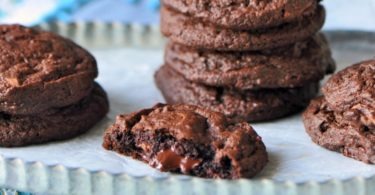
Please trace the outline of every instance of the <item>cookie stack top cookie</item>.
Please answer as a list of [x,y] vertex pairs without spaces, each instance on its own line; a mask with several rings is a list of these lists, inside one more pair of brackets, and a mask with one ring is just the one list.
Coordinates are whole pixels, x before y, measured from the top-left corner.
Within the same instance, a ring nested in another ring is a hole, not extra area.
[[260,29],[272,27],[287,23],[293,22],[300,19],[301,17],[313,15],[315,11],[319,1],[315,0],[270,0],[266,1],[260,0],[254,0],[250,1],[246,0],[239,0],[233,1],[229,0],[219,0],[215,1],[209,0],[203,0],[199,1],[195,0],[186,0],[182,1],[178,0],[163,0],[163,4],[180,12],[194,17],[195,18],[226,28],[245,30],[250,29]]
[[302,1],[294,0],[249,1],[198,1],[184,2],[173,0],[163,0],[164,7],[161,10],[161,31],[174,42],[199,48],[229,51],[249,51],[269,49],[288,45],[305,40],[320,30],[324,23],[325,17],[325,9],[315,0],[306,0]]
[[375,137],[373,133],[375,129],[375,60],[368,60],[349,67],[339,72],[330,78],[323,88],[323,92],[324,96],[320,97],[313,101],[304,113],[303,118],[307,133],[311,136],[312,140],[318,144],[326,148],[343,153],[346,156],[369,163],[375,164]]

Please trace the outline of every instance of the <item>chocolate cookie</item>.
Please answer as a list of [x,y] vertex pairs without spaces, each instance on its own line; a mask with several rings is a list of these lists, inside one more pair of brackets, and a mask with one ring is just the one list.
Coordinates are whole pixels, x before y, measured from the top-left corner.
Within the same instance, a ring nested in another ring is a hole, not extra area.
[[251,1],[245,0],[230,1],[224,0],[216,0],[218,1],[206,0],[195,1],[187,0],[161,0],[164,5],[195,18],[227,28],[247,30],[250,29],[258,29],[274,27],[282,24],[296,21],[303,17],[312,15],[316,9],[318,4],[318,0],[270,0],[266,1],[262,0],[255,0]]
[[335,66],[328,44],[321,33],[315,37],[307,41],[297,43],[290,46],[267,51],[251,52],[226,52],[199,50],[171,42],[167,45],[165,53],[165,62],[189,80],[211,86],[233,87],[242,90],[246,89],[271,88],[300,87],[312,82],[317,82],[323,78],[326,73],[333,73]]
[[51,33],[28,28],[18,25],[0,25],[0,111],[6,112],[12,114],[33,114],[43,112],[52,107],[63,107],[75,103],[90,93],[93,87],[92,81],[97,75],[97,68],[95,59],[85,50],[68,40],[57,35]]
[[277,27],[259,30],[248,31],[244,31],[221,28],[208,23],[204,23],[200,21],[172,10],[165,7],[161,8],[161,29],[162,33],[173,41],[181,44],[199,48],[230,51],[257,50],[261,50],[284,46],[307,39],[321,29],[325,19],[325,9],[319,5],[316,11],[312,16],[301,16],[301,20],[293,23],[287,23]]
[[375,164],[375,134],[373,133],[375,129],[370,129],[363,125],[345,120],[345,118],[341,113],[332,111],[329,107],[327,101],[322,97],[313,100],[303,115],[303,119],[307,132],[315,143],[327,149],[339,152],[348,157],[353,158],[368,163]]
[[87,131],[106,115],[108,111],[108,101],[105,93],[99,85],[95,84],[91,94],[73,105],[61,108],[50,109],[40,114],[32,115],[13,115],[2,113],[0,113],[0,146],[5,147],[13,147],[44,143],[51,141],[68,139],[83,133]]
[[375,128],[375,60],[370,60],[356,64],[345,69],[332,76],[323,88],[323,92],[328,103],[331,108],[336,111],[343,112],[347,120],[357,121],[373,128]]
[[262,121],[274,119],[281,117],[300,111],[308,104],[309,100],[317,94],[319,86],[319,83],[312,83],[300,88],[294,88],[276,89],[268,90],[266,89],[254,91],[249,90],[245,91],[240,91],[226,88],[210,87],[200,84],[188,81],[183,76],[179,74],[167,65],[165,65],[156,72],[155,78],[157,86],[158,86],[165,98],[167,103],[176,104],[180,103],[191,104],[210,108],[216,111],[223,113],[228,117],[235,121],[240,121],[244,120],[249,121]]
[[224,115],[210,110],[188,105],[167,105],[159,104],[152,108],[143,110],[126,115],[121,115],[117,117],[115,124],[108,128],[105,134],[103,146],[108,150],[112,150],[145,162],[151,166],[160,170],[209,178],[224,178],[228,179],[249,178],[261,171],[266,164],[268,159],[265,147],[261,139],[249,124],[245,122],[233,123],[227,121]]

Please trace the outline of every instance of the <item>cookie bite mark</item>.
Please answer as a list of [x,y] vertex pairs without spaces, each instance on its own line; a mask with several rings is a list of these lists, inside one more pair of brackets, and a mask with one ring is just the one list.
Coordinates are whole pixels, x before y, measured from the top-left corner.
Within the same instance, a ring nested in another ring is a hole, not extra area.
[[115,124],[108,128],[104,137],[103,147],[148,163],[149,165],[162,171],[166,171],[208,178],[225,178],[232,179],[244,177],[252,177],[264,167],[267,161],[267,155],[265,147],[261,139],[251,127],[248,123],[231,123],[227,121],[224,115],[205,109],[194,106],[184,105],[168,105],[158,104],[155,107],[126,115],[121,115],[117,117]]

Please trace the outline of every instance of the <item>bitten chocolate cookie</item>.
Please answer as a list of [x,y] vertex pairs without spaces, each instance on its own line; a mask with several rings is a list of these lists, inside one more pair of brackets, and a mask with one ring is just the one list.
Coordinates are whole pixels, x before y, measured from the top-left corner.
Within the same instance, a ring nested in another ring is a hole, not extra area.
[[303,119],[307,133],[311,136],[312,140],[319,145],[330,150],[339,152],[348,157],[353,158],[368,163],[375,164],[375,136],[373,133],[374,129],[370,129],[367,127],[358,123],[353,123],[344,119],[346,118],[341,113],[332,111],[329,107],[327,102],[322,96],[312,101],[311,103],[303,115]]
[[97,75],[97,68],[95,59],[85,50],[68,40],[52,33],[32,29],[18,25],[0,25],[0,111],[13,114],[33,114],[43,112],[52,107],[63,107],[75,103],[90,93],[93,87],[92,81]]
[[331,53],[327,42],[321,33],[308,41],[300,42],[290,46],[266,51],[252,52],[221,52],[215,51],[199,50],[171,42],[167,45],[165,53],[165,62],[189,80],[211,86],[228,87],[233,87],[241,90],[263,88],[285,88],[300,87],[312,82],[317,82],[323,78],[326,73],[332,73],[335,69],[335,63],[331,56]]
[[325,85],[322,90],[329,105],[335,111],[343,112],[347,120],[350,120],[360,122],[375,129],[375,60],[369,60],[367,61],[361,62],[345,69],[332,76]]
[[184,105],[167,105],[159,104],[152,108],[143,110],[126,115],[121,115],[117,117],[115,124],[108,128],[105,134],[103,146],[108,150],[112,150],[145,162],[151,166],[160,170],[208,178],[224,178],[228,179],[249,178],[261,171],[266,164],[268,159],[265,147],[261,139],[249,124],[245,122],[235,123],[228,122],[222,114],[194,106]]
[[87,131],[106,115],[108,111],[108,101],[105,93],[101,87],[97,84],[94,84],[94,87],[90,95],[72,105],[66,107],[47,110],[40,114],[23,116],[24,115],[13,115],[2,113],[0,115],[0,146],[5,147],[12,147],[23,146],[33,144],[38,144],[58,140],[62,140],[74,137]]
[[239,91],[225,88],[211,87],[188,81],[183,76],[179,74],[167,65],[164,65],[156,72],[155,79],[157,85],[165,98],[167,103],[176,104],[183,103],[196,105],[210,108],[216,111],[223,113],[228,117],[235,121],[262,121],[274,119],[288,115],[299,111],[303,109],[313,97],[317,94],[319,87],[319,83],[312,83],[300,88],[280,89],[276,89],[268,90],[266,89],[254,91]]
[[251,0],[253,1],[243,0],[230,1],[224,0],[215,0],[217,1],[207,0],[194,1],[188,0],[161,0],[164,5],[195,18],[227,28],[247,30],[250,29],[258,29],[274,27],[282,24],[296,21],[305,16],[309,16],[313,14],[317,8],[318,2],[317,0],[270,0],[266,1],[262,0]]
[[293,23],[287,23],[277,27],[259,30],[249,31],[232,30],[218,27],[208,23],[204,23],[200,21],[172,10],[165,7],[161,8],[161,29],[162,33],[173,41],[184,45],[188,45],[197,48],[231,51],[258,50],[261,50],[284,46],[300,41],[305,40],[314,35],[323,25],[325,18],[325,9],[321,6],[320,5],[312,16],[301,16],[301,20]]

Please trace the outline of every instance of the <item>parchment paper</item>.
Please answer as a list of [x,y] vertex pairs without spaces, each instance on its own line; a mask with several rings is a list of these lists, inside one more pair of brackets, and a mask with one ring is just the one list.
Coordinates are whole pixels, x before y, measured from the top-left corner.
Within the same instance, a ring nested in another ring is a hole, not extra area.
[[[166,177],[169,173],[161,173],[143,163],[104,150],[101,146],[103,133],[106,127],[113,121],[115,116],[120,113],[128,113],[139,109],[153,106],[155,103],[164,101],[154,84],[153,74],[162,62],[162,50],[128,49],[96,49],[92,50],[99,63],[100,76],[97,80],[102,84],[109,96],[111,104],[111,110],[107,117],[88,133],[75,139],[42,145],[18,148],[0,148],[0,154],[8,158],[19,158],[28,162],[38,161],[50,165],[60,164],[72,168],[85,168],[91,171],[105,171],[115,174],[124,173],[137,176],[150,175],[154,177]],[[310,180],[321,181],[333,178],[344,179],[356,176],[371,176],[375,174],[375,166],[362,163],[343,156],[337,153],[326,150],[312,143],[305,131],[299,114],[287,118],[271,122],[253,124],[254,128],[263,138],[270,156],[270,161],[265,169],[257,178],[267,178],[282,181],[288,180],[298,182],[302,182]],[[375,56],[375,47],[368,42],[338,41],[333,44],[335,57],[341,68],[354,62]]]

